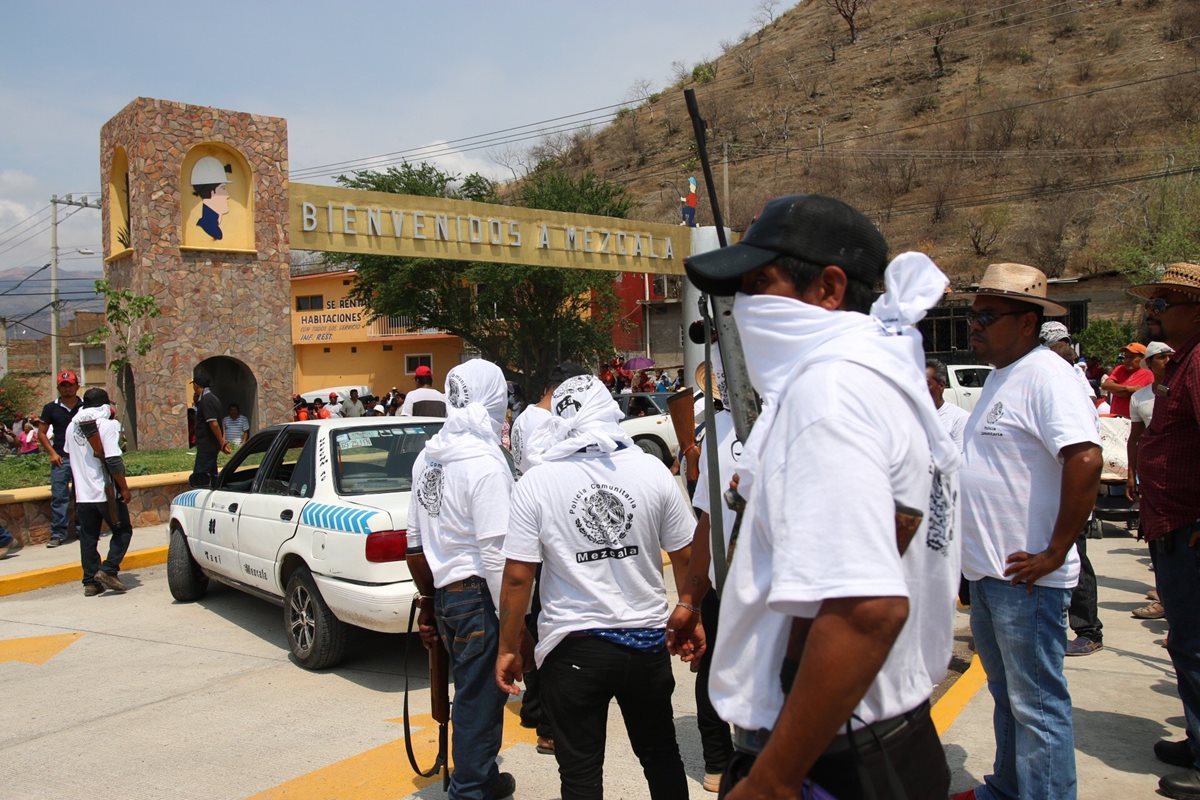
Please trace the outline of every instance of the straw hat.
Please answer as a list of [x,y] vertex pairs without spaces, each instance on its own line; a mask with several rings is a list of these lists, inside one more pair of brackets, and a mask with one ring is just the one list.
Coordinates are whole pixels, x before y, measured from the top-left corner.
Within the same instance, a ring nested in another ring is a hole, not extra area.
[[1200,265],[1187,263],[1174,263],[1168,265],[1162,277],[1158,282],[1137,285],[1130,288],[1128,292],[1133,295],[1144,299],[1150,299],[1156,290],[1164,289],[1182,292],[1200,298]]
[[957,297],[972,298],[978,296],[996,296],[1028,303],[1042,307],[1047,316],[1061,316],[1068,313],[1065,307],[1047,299],[1047,279],[1044,273],[1035,267],[1013,263],[989,264],[975,291],[956,293]]
[[[707,365],[702,361],[697,367],[694,374],[697,388],[703,391],[707,392],[707,384],[706,380],[707,372]],[[714,400],[720,400],[722,399],[718,381],[714,379],[712,387],[712,392]]]

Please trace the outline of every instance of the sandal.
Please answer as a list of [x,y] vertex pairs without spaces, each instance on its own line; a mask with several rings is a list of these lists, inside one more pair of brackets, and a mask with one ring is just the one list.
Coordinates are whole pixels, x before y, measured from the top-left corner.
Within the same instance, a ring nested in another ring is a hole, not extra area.
[[1131,612],[1134,618],[1146,620],[1162,619],[1165,615],[1164,608],[1161,602],[1156,601],[1148,605],[1137,609]]

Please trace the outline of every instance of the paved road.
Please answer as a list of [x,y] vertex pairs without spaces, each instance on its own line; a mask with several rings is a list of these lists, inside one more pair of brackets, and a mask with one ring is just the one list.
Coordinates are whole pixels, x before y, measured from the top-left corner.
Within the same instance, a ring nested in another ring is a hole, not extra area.
[[[4,598],[0,607],[0,678],[5,688],[0,746],[8,765],[0,785],[0,797],[21,800],[40,798],[234,798],[443,798],[441,787],[414,778],[403,756],[400,724],[403,683],[403,637],[359,635],[343,667],[322,673],[307,672],[290,661],[278,607],[220,586],[197,604],[174,603],[167,590],[164,566],[121,575],[133,588],[126,594],[83,598],[79,584],[67,584]],[[554,757],[536,754],[532,733],[507,722],[503,767],[517,776],[520,797],[529,800],[559,796]],[[609,797],[644,798],[646,787],[613,706],[605,786]],[[699,740],[695,730],[692,679],[680,665],[675,699],[677,726],[694,798],[711,797],[700,788]],[[413,717],[428,714],[427,692],[414,694]],[[424,668],[424,659],[415,656],[414,675]]]

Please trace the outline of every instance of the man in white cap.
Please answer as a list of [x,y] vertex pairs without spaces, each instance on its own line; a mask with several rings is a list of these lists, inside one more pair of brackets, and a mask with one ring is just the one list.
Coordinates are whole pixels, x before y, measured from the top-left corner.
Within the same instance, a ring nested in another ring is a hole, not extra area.
[[971,583],[971,627],[995,705],[996,750],[993,769],[982,785],[956,796],[956,800],[1025,800],[1073,800],[1077,793],[1071,701],[1063,668],[1066,645],[1066,614],[1079,574],[1079,561],[1074,545],[1094,505],[1103,461],[1095,411],[1082,390],[1075,390],[1074,370],[1064,359],[1038,344],[1043,315],[1064,315],[1067,309],[1047,299],[1045,274],[1031,266],[1005,263],[989,265],[975,293],[969,317],[972,346],[978,358],[996,367],[987,380],[965,431],[962,477],[963,529],[963,573]]
[[223,240],[223,233],[220,226],[221,218],[230,211],[230,198],[227,187],[230,177],[231,167],[223,164],[214,156],[204,156],[197,161],[192,170],[191,181],[193,193],[202,200],[201,215],[195,224],[216,241]]
[[408,565],[421,595],[419,625],[424,640],[436,630],[449,654],[455,689],[452,755],[454,765],[449,788],[450,800],[485,800],[508,797],[516,786],[511,774],[499,772],[495,759],[501,744],[505,694],[495,685],[494,670],[498,637],[497,607],[504,564],[502,548],[509,517],[509,503],[513,480],[498,438],[507,407],[507,386],[501,369],[491,362],[476,358],[453,368],[446,378],[447,416],[444,426],[427,443],[413,465],[413,488],[408,515]]
[[1195,611],[1200,605],[1200,574],[1196,555],[1200,541],[1200,264],[1171,263],[1157,282],[1132,287],[1129,292],[1145,300],[1146,322],[1151,338],[1173,348],[1158,389],[1152,418],[1138,442],[1137,471],[1140,482],[1142,532],[1150,543],[1156,584],[1170,629],[1168,646],[1187,723],[1187,740],[1180,742],[1160,741],[1153,747],[1156,757],[1186,770],[1161,778],[1158,789],[1172,798],[1200,798],[1200,618]]
[[[677,582],[686,577],[694,519],[685,497],[666,466],[641,450],[620,427],[621,410],[599,378],[585,374],[565,380],[552,394],[553,415],[534,436],[535,464],[516,485],[504,551],[506,561],[501,609],[501,646],[495,664],[496,684],[515,695],[527,663],[525,619],[537,566],[541,564],[539,638],[534,655],[541,678],[543,702],[550,719],[564,800],[598,800],[603,797],[603,770],[608,708],[615,697],[654,800],[685,800],[689,793],[675,732],[671,699],[674,680],[666,647],[668,604],[662,577],[661,551],[668,552]],[[686,657],[697,654],[693,640]]]
[[[689,279],[705,293],[736,296],[733,310],[751,382],[763,399],[763,409],[737,463],[738,491],[747,501],[720,604],[720,625],[710,680],[711,702],[733,728],[734,753],[720,792],[727,798],[798,797],[814,783],[841,800],[945,800],[950,773],[930,713],[929,696],[950,662],[959,571],[954,495],[959,453],[935,413],[922,372],[924,360],[916,324],[943,295],[949,280],[925,255],[907,252],[888,265],[887,242],[867,217],[839,200],[815,195],[791,195],[770,200],[738,244],[685,260]],[[882,279],[890,291],[875,301],[874,285]]]

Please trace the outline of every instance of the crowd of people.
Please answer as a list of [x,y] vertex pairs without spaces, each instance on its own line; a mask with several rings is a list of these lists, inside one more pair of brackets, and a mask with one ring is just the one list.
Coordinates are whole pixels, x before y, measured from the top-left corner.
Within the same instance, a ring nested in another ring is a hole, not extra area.
[[[970,415],[945,402],[946,366],[923,358],[916,325],[946,293],[949,280],[927,256],[910,251],[888,260],[888,243],[865,215],[833,198],[797,194],[771,200],[737,245],[686,259],[688,278],[706,294],[730,296],[743,351],[736,365],[712,361],[716,430],[702,439],[701,475],[690,498],[660,460],[642,452],[618,424],[624,416],[615,394],[680,388],[682,369],[671,382],[616,359],[594,371],[562,363],[536,403],[518,402],[499,365],[477,358],[450,369],[442,393],[422,366],[410,391],[296,402],[296,419],[387,414],[446,417],[414,463],[406,559],[418,592],[420,639],[447,650],[455,683],[451,799],[509,797],[517,780],[497,767],[507,697],[525,692],[521,723],[537,729],[539,751],[556,757],[563,799],[601,798],[608,711],[615,698],[653,799],[689,796],[672,708],[672,655],[693,666],[706,789],[731,800],[766,797],[946,800],[951,774],[931,716],[930,698],[951,660],[956,601],[969,605],[971,633],[994,701],[995,763],[981,783],[952,800],[1070,800],[1077,795],[1072,704],[1063,661],[1103,647],[1084,533],[1102,477],[1100,414],[1130,418],[1128,497],[1138,502],[1189,735],[1152,745],[1157,758],[1182,770],[1162,777],[1159,790],[1171,798],[1200,798],[1200,569],[1200,265],[1172,264],[1159,281],[1130,288],[1143,302],[1148,342],[1129,342],[1112,370],[1078,353],[1039,268],[1015,263],[993,263],[967,297],[972,350],[993,368]],[[118,574],[130,530],[116,410],[101,388],[78,397],[78,381],[68,370],[34,427],[52,462],[52,547],[68,540],[66,488],[73,480],[85,595],[124,590]],[[238,408],[222,405],[199,367],[195,372],[199,482],[215,475],[216,455],[247,432]],[[735,408],[718,401],[730,369],[743,370],[763,402],[748,439],[738,440]],[[663,583],[661,552],[669,558],[680,599],[672,606]],[[102,522],[114,533],[104,562],[96,549]],[[499,450],[510,447],[517,477]]]

